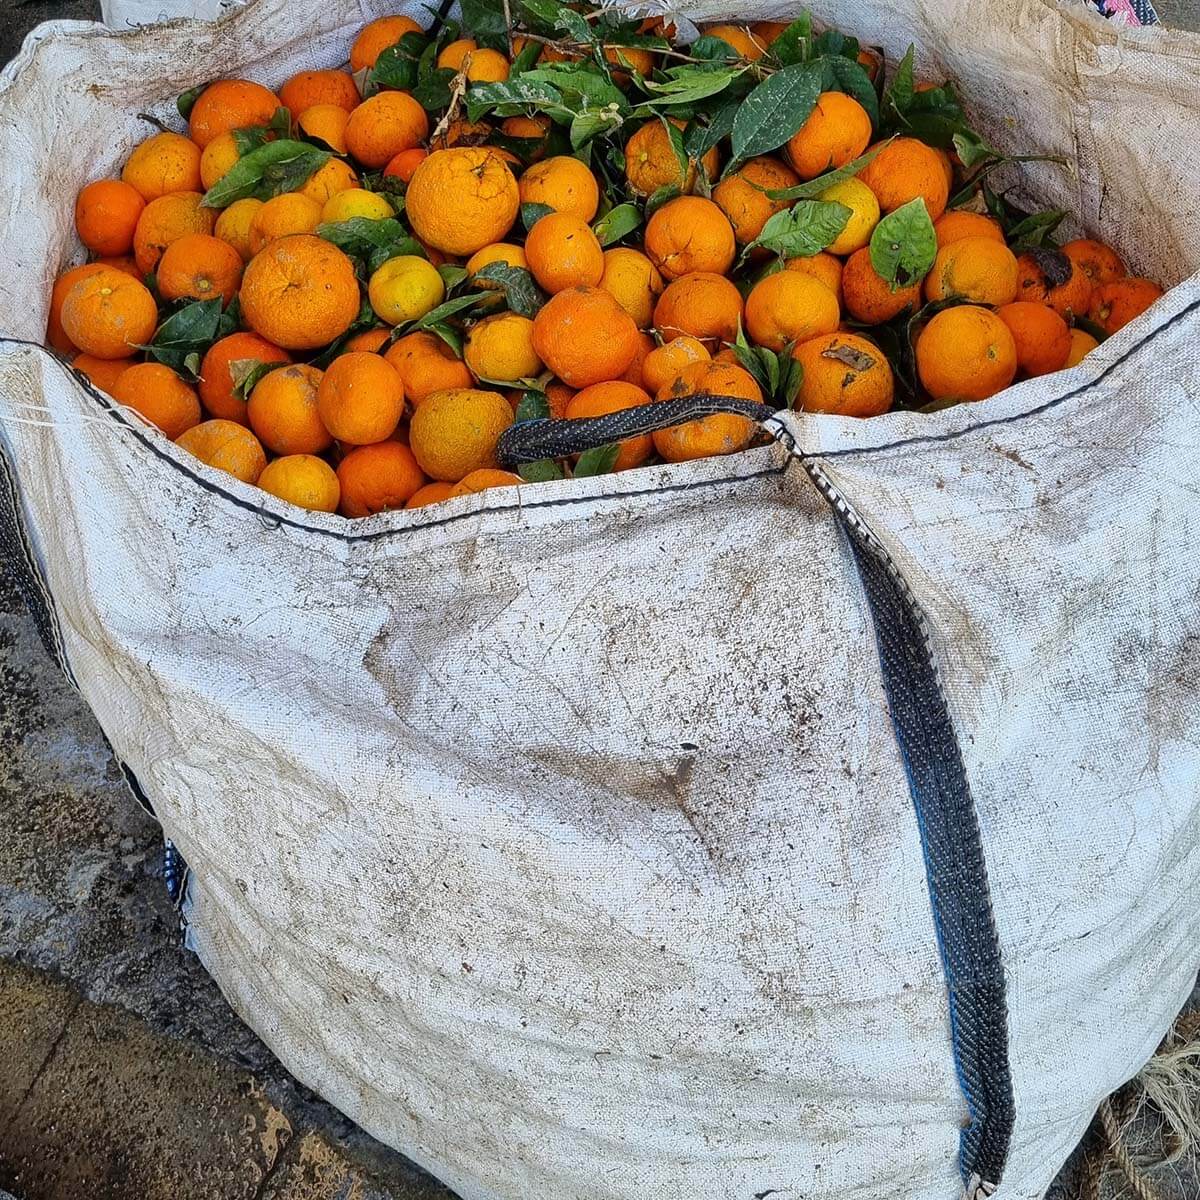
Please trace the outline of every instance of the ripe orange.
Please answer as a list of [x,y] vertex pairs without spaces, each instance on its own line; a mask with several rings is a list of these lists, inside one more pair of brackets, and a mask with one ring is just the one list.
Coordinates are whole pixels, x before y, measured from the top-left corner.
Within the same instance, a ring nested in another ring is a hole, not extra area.
[[1094,289],[1088,314],[1089,318],[1111,336],[1150,308],[1163,294],[1163,290],[1151,281],[1140,277],[1124,277],[1099,285]]
[[843,262],[829,252],[820,252],[814,255],[789,259],[785,264],[785,269],[809,275],[822,283],[832,291],[841,303],[842,299]]
[[176,439],[178,445],[212,468],[223,471],[237,479],[250,484],[256,483],[267,464],[264,450],[252,432],[243,425],[223,419],[212,419],[193,426]]
[[201,187],[201,149],[196,143],[177,133],[161,132],[140,143],[132,152],[122,171],[122,180],[135,188],[145,201],[149,202],[170,193],[199,191]]
[[450,498],[454,490],[455,485],[448,482],[438,480],[427,484],[420,488],[404,505],[404,509],[413,509],[440,502]]
[[722,275],[729,271],[737,254],[733,228],[728,219],[718,206],[710,200],[693,196],[681,196],[664,204],[654,212],[645,229],[645,250],[654,264],[666,279],[673,280],[694,272],[710,272]]
[[385,90],[364,101],[352,111],[345,129],[345,142],[351,156],[368,167],[382,168],[399,153],[419,146],[429,134],[429,119],[423,107],[407,92]]
[[1071,276],[1061,285],[1051,287],[1046,276],[1037,261],[1029,253],[1018,256],[1018,300],[1037,301],[1047,304],[1068,321],[1077,314],[1082,315],[1087,312],[1091,302],[1093,284],[1080,263],[1068,258],[1071,270]]
[[379,512],[403,508],[427,482],[409,447],[397,441],[384,441],[352,449],[337,466],[337,475],[341,490],[340,510],[345,517],[356,518],[365,517]]
[[642,370],[645,359],[656,347],[657,343],[655,338],[649,333],[644,331],[638,331],[638,347],[629,365],[620,377],[620,380],[641,387],[642,383]]
[[[651,403],[653,399],[643,388],[624,381],[611,381],[591,385],[576,393],[567,405],[564,415],[568,420],[600,416],[621,410]],[[650,435],[638,435],[621,442],[613,470],[621,471],[640,466],[652,456],[653,444]]]
[[314,349],[327,344],[347,331],[359,313],[361,298],[352,263],[346,255],[330,243],[311,235],[292,235],[272,241],[246,265],[240,295],[243,318],[252,330],[276,345],[289,350]]
[[576,287],[557,293],[536,314],[533,327],[533,347],[544,364],[562,381],[575,388],[619,378],[628,368],[639,348],[638,330],[633,320],[608,292],[598,288]]
[[237,140],[232,132],[226,132],[213,139],[203,151],[200,162],[201,185],[206,190],[212,188],[241,159]]
[[340,498],[340,487],[338,478],[331,467],[322,459],[310,454],[294,454],[278,458],[268,464],[258,477],[257,484],[263,490],[287,502],[311,511],[331,513],[337,510]]
[[111,180],[99,180],[85,186],[78,195],[75,207],[75,223],[80,239],[89,250],[100,256],[116,256],[128,254],[132,250],[134,232],[146,201],[133,186],[123,181]]
[[936,222],[945,210],[949,195],[950,182],[942,160],[934,149],[913,138],[899,136],[883,147],[857,176],[875,193],[883,212],[888,213],[918,197],[923,198],[930,218]]
[[599,185],[591,170],[578,159],[567,156],[556,156],[530,166],[521,176],[519,182],[519,197],[522,204],[531,203],[547,205],[558,213],[576,217],[582,222],[591,222],[599,207]]
[[181,191],[167,194],[150,201],[139,218],[134,234],[134,255],[138,267],[145,275],[153,272],[166,248],[181,237],[194,233],[213,234],[216,217],[215,210],[201,206],[202,197],[199,192]]
[[489,468],[483,468],[471,472],[451,488],[449,498],[475,493],[500,487],[521,486],[526,482],[522,477],[512,472]]
[[841,167],[863,154],[871,140],[872,128],[870,116],[860,103],[841,91],[822,92],[813,110],[805,122],[787,143],[786,154],[791,165],[802,180],[811,180],[824,173]]
[[210,416],[247,424],[246,402],[234,393],[235,388],[256,363],[283,363],[291,361],[288,353],[254,333],[236,332],[217,341],[209,349],[201,362],[199,389],[200,399]]
[[406,183],[410,182],[417,168],[428,156],[429,152],[421,147],[416,147],[401,151],[392,158],[384,169],[383,175],[396,177]]
[[875,344],[863,337],[848,332],[831,332],[803,342],[794,349],[793,356],[803,365],[804,375],[797,397],[797,405],[806,411],[861,418],[879,415],[890,410],[894,397],[894,379],[892,370],[885,356]]
[[751,289],[745,304],[745,324],[748,335],[756,343],[778,352],[783,350],[791,343],[802,342],[819,335],[836,331],[840,320],[840,312],[836,296],[822,283],[805,273],[783,270],[767,276]]
[[570,287],[599,285],[604,273],[604,255],[598,239],[584,220],[567,213],[553,212],[536,221],[526,238],[525,253],[531,271],[538,284],[547,292],[554,294]]
[[673,381],[686,365],[696,362],[710,361],[712,356],[702,342],[689,335],[681,335],[650,352],[645,359],[642,366],[643,386],[650,392],[655,394],[663,387]]
[[496,446],[501,434],[513,422],[513,409],[500,393],[475,389],[449,389],[430,394],[416,410],[410,422],[409,436],[412,452],[425,474],[433,479],[456,483],[475,470],[497,467]]
[[1078,265],[1094,286],[1111,282],[1124,277],[1127,273],[1126,266],[1119,256],[1110,247],[1094,239],[1079,239],[1066,243],[1061,248],[1063,253]]
[[331,158],[309,178],[299,190],[298,194],[314,201],[321,207],[323,216],[324,205],[333,197],[339,194],[359,187],[359,179],[351,166],[341,158]]
[[512,312],[503,312],[476,322],[468,333],[464,350],[465,362],[476,378],[482,381],[509,383],[525,378],[533,378],[541,372],[543,365],[533,345],[533,320]]
[[1018,301],[999,307],[996,314],[1008,327],[1015,341],[1018,369],[1030,376],[1039,376],[1060,370],[1065,366],[1071,347],[1070,331],[1064,319],[1047,305],[1031,301]]
[[1070,331],[1070,348],[1064,368],[1069,368],[1078,364],[1082,359],[1099,345],[1097,339],[1081,329],[1073,328]]
[[727,176],[713,189],[712,199],[724,213],[732,225],[736,241],[744,245],[758,237],[768,219],[773,215],[789,207],[788,200],[770,200],[766,190],[781,190],[794,186],[798,181],[796,174],[781,162],[769,156],[760,156],[747,161],[735,172]]
[[73,285],[80,279],[93,274],[102,269],[102,263],[88,263],[68,269],[56,279],[52,289],[49,307],[46,336],[46,343],[52,348],[62,354],[68,354],[78,351],[78,347],[70,340],[62,326],[61,315],[63,301]]
[[[720,413],[653,433],[653,442],[660,455],[668,462],[678,462],[741,451],[751,443],[756,427],[752,421],[739,415]],[[727,363],[713,361],[690,363],[674,379],[659,390],[656,398],[660,401],[704,393],[732,396],[762,403],[762,393],[751,375],[739,366]]]
[[157,277],[158,290],[165,300],[188,299],[207,300],[220,297],[226,305],[237,292],[243,271],[243,262],[236,249],[210,234],[196,233],[186,235],[172,242],[164,252],[158,264]]
[[309,138],[316,138],[338,154],[344,154],[348,152],[346,132],[350,117],[347,109],[335,104],[320,104],[304,109],[295,120],[298,130]]
[[196,391],[168,367],[159,363],[142,363],[128,367],[117,380],[112,395],[117,402],[138,412],[145,420],[154,425],[170,439],[174,440],[201,421],[200,403]]
[[298,192],[289,192],[277,196],[267,201],[255,213],[250,224],[249,241],[252,254],[257,254],[269,243],[283,237],[312,233],[321,222],[322,205],[315,200]]
[[213,231],[214,235],[232,246],[245,263],[254,255],[250,245],[250,232],[254,217],[263,206],[265,202],[248,197],[235,202],[221,212],[216,221]]
[[640,329],[648,328],[652,324],[655,305],[664,288],[664,282],[661,275],[647,256],[631,248],[618,247],[603,251],[603,273],[599,282],[600,288],[609,292],[633,319]]
[[468,256],[487,245],[502,240],[516,219],[520,204],[518,185],[504,160],[492,148],[456,147],[431,153],[417,168],[408,186],[406,197],[406,215],[415,234],[422,241],[447,254]]
[[60,314],[63,331],[72,344],[92,356],[103,359],[127,358],[135,353],[138,347],[151,342],[157,323],[157,306],[148,288],[124,272],[107,267],[80,274],[64,295]]
[[[695,159],[689,159],[687,171],[682,170],[662,121],[655,117],[647,121],[630,137],[625,146],[625,174],[632,190],[639,196],[648,197],[661,187],[678,187],[683,194],[691,193],[695,188],[698,170],[702,166],[707,180],[716,180],[720,163],[717,147],[711,148],[698,163]],[[679,118],[668,118],[681,131],[687,123]]]
[[378,18],[365,26],[355,39],[350,52],[350,64],[352,72],[359,72],[365,68],[374,66],[380,53],[399,42],[406,33],[419,33],[423,29],[416,21],[406,16],[395,15]]
[[385,440],[394,433],[404,412],[404,391],[401,376],[382,355],[358,352],[340,355],[329,365],[319,383],[317,401],[320,418],[331,435],[339,441],[353,445],[365,445]]
[[192,140],[202,149],[220,134],[242,128],[268,125],[281,104],[278,97],[260,84],[241,79],[224,79],[209,85],[196,99],[189,117],[189,131]]
[[289,111],[295,121],[304,111],[315,106],[335,105],[348,113],[360,103],[360,96],[351,74],[340,70],[310,70],[299,72],[286,81],[279,90],[279,100]]
[[1009,386],[1017,370],[1016,345],[1008,326],[994,313],[983,307],[963,305],[946,309],[933,316],[918,336],[915,347],[916,361],[921,383],[934,400],[977,401],[985,399]]
[[323,372],[309,364],[294,364],[272,371],[261,378],[252,391],[247,407],[247,415],[250,427],[268,450],[280,455],[321,453],[331,445],[333,440],[322,421],[318,410],[317,395]]
[[437,56],[436,63],[437,68],[453,70],[457,72],[462,70],[469,54],[477,50],[479,44],[472,38],[460,38],[446,44]]
[[1006,245],[989,237],[967,237],[950,244],[938,251],[933,267],[925,281],[925,297],[932,302],[958,296],[978,304],[997,306],[1011,303],[1017,295],[1018,279],[1018,266],[1016,258]]
[[697,272],[683,276],[667,285],[655,306],[654,325],[667,342],[681,335],[689,335],[712,347],[718,343],[734,341],[743,312],[742,297],[736,286],[722,274],[711,272]]
[[384,356],[400,375],[406,397],[414,407],[419,406],[432,392],[454,389],[470,389],[473,385],[473,378],[467,366],[439,336],[419,330],[399,338],[387,350]]
[[388,328],[375,328],[362,331],[352,336],[343,346],[343,353],[358,352],[368,352],[373,353],[381,351],[389,341],[392,331]]
[[118,378],[130,365],[127,359],[110,360],[100,359],[88,354],[78,354],[71,361],[72,368],[86,376],[94,386],[112,396]]
[[939,250],[952,243],[970,237],[982,237],[1005,243],[1005,237],[1002,227],[993,217],[973,212],[961,210],[952,210],[944,212],[933,224]]
[[908,307],[914,312],[921,307],[921,288],[919,282],[894,290],[874,269],[867,246],[851,255],[844,265],[842,276],[842,287],[846,311],[857,321],[871,325],[883,323],[897,316]]
[[464,72],[467,82],[474,83],[501,82],[508,79],[510,63],[501,52],[491,49],[480,49],[472,39],[462,39],[446,46],[438,57],[437,66]]

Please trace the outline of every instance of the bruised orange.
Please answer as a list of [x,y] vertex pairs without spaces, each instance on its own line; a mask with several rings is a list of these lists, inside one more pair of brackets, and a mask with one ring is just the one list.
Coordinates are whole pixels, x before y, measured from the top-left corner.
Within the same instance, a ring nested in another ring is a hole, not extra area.
[[256,483],[267,464],[265,452],[255,435],[242,424],[222,419],[212,419],[193,426],[176,439],[178,445],[212,468],[223,471],[246,483]]
[[698,272],[682,276],[667,285],[655,306],[654,325],[667,342],[681,335],[689,335],[712,347],[734,340],[743,312],[742,296],[733,282],[721,274],[713,272]]
[[[669,462],[681,462],[714,455],[730,454],[745,449],[753,438],[756,427],[750,419],[737,414],[718,413],[653,433],[653,442],[660,455]],[[739,366],[715,361],[701,362],[686,365],[674,379],[659,390],[656,398],[661,401],[705,393],[735,397],[762,403],[762,393],[751,375]]]
[[806,411],[861,418],[879,415],[891,409],[894,396],[894,376],[890,365],[880,348],[864,337],[848,332],[830,332],[808,340],[795,347],[793,355],[803,368],[804,373],[797,397],[797,406]]
[[[652,398],[643,388],[624,381],[610,381],[591,385],[577,392],[567,405],[564,415],[568,420],[606,415],[618,411],[651,403]],[[640,466],[648,460],[653,450],[651,435],[640,435],[621,441],[613,471],[621,471]]]

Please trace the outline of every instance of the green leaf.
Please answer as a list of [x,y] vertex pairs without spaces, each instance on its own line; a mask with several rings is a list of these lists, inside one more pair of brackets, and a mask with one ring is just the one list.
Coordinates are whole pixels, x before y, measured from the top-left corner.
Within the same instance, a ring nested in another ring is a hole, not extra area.
[[792,200],[816,198],[832,187],[858,175],[888,143],[884,143],[874,147],[866,153],[840,168],[825,173],[812,180],[784,189],[768,189],[765,194],[772,200]]
[[917,197],[884,217],[873,231],[870,242],[870,258],[875,271],[886,281],[896,287],[906,287],[925,276],[931,268],[937,253],[937,241],[935,231],[923,198]]
[[359,259],[372,271],[390,259],[402,255],[425,256],[425,251],[400,222],[394,218],[380,219],[358,217],[341,222],[318,225],[315,235],[332,243],[352,258]]
[[543,50],[543,46],[539,43],[530,41],[524,47],[513,61],[510,71],[510,78],[519,78],[526,72],[533,69]]
[[971,130],[954,134],[952,140],[954,148],[964,167],[970,169],[986,159],[994,157],[997,153],[981,138]]
[[790,23],[769,45],[768,52],[783,66],[805,63],[810,55],[810,47],[812,35],[812,15],[805,11],[800,17]]
[[185,91],[178,96],[176,102],[176,107],[179,114],[185,121],[189,119],[192,108],[200,95],[209,85],[205,83],[192,88]]
[[416,86],[411,90],[411,94],[427,112],[439,112],[449,106],[451,98],[451,85],[457,73],[448,68],[436,68],[418,82]]
[[696,120],[689,123],[684,136],[684,148],[690,159],[698,162],[725,137],[730,135],[738,110],[741,106],[741,100],[722,104],[711,116],[707,124],[703,124]]
[[892,118],[902,118],[912,103],[915,93],[914,61],[915,47],[910,45],[901,61],[891,82],[884,92],[882,100],[882,107]]
[[438,337],[453,350],[456,356],[461,359],[463,355],[464,346],[462,337],[458,330],[444,322],[437,322],[427,327],[427,331]]
[[575,478],[591,477],[612,472],[620,450],[619,444],[615,443],[599,447],[595,447],[581,454],[576,462],[573,472]]
[[190,302],[162,322],[148,346],[142,347],[154,359],[179,373],[195,377],[195,372],[189,369],[188,359],[194,355],[202,355],[220,335],[222,299]]
[[560,14],[565,6],[556,0],[517,0],[513,11],[521,13],[530,27],[539,28],[545,31],[553,31],[557,29]]
[[539,419],[550,419],[551,411],[548,398],[544,392],[538,389],[531,388],[525,390],[516,408],[514,416],[514,423]]
[[278,106],[268,124],[268,129],[280,138],[290,138],[292,130],[291,111],[283,106]]
[[794,409],[796,399],[804,378],[804,371],[803,364],[793,356],[789,354],[778,394],[778,398],[787,409]]
[[509,310],[531,319],[545,303],[547,298],[537,286],[530,271],[524,268],[514,267],[501,260],[487,264],[477,272],[475,279],[490,281],[498,285],[505,295]]
[[410,329],[414,331],[429,329],[442,323],[446,318],[472,306],[479,304],[482,298],[478,293],[455,298],[444,302],[413,323]]
[[740,54],[731,44],[716,36],[705,34],[690,44],[687,48],[692,57],[707,61],[719,62],[742,61]]
[[601,109],[585,109],[574,116],[570,126],[570,138],[572,149],[577,150],[598,135],[616,132],[623,125],[623,116],[612,106]]
[[544,64],[524,74],[523,79],[530,82],[552,86],[560,93],[568,107],[578,112],[585,105],[590,108],[601,109],[613,103],[622,114],[629,112],[629,103],[625,96],[594,64],[582,62]]
[[532,229],[533,225],[539,220],[555,211],[551,206],[532,202],[528,202],[521,205],[520,212],[522,222],[527,232]]
[[677,163],[679,179],[683,180],[687,178],[690,165],[689,158],[684,145],[683,131],[672,121],[660,116],[659,120],[666,134]]
[[284,139],[265,144],[243,156],[202,198],[203,207],[223,208],[242,198],[251,197],[265,200],[300,187],[332,157],[330,153],[303,142]]
[[267,126],[250,126],[231,131],[239,159],[268,143],[270,131]]
[[378,57],[374,66],[369,73],[366,90],[373,92],[381,88],[411,90],[418,82],[421,56],[429,45],[429,38],[411,31],[403,35],[399,42],[383,50]]
[[495,0],[461,0],[461,12],[463,25],[470,30],[473,36],[503,36],[507,32],[503,6]]
[[561,480],[565,477],[561,468],[553,459],[544,459],[519,465],[516,470],[523,480],[532,483],[548,482]]
[[766,79],[752,91],[740,108],[733,123],[732,136],[733,158],[738,161],[774,150],[788,141],[805,122],[813,111],[821,89],[821,70],[817,65],[807,64],[786,67]]
[[560,8],[555,21],[555,27],[569,35],[573,40],[586,44],[595,44],[598,40],[596,33],[592,25],[587,22],[582,15],[566,7]]
[[822,60],[823,66],[831,75],[830,90],[840,90],[855,99],[866,111],[870,117],[873,128],[878,128],[880,121],[879,101],[874,86],[864,68],[855,59],[844,57],[828,57]]
[[436,268],[442,279],[447,291],[451,291],[465,281],[468,277],[468,273],[464,267],[449,263],[444,263]]
[[691,64],[668,69],[662,81],[646,80],[646,87],[651,94],[648,104],[657,108],[696,103],[724,91],[735,80],[739,78],[745,68],[739,67],[718,69]]
[[1044,247],[1052,243],[1052,236],[1067,214],[1066,210],[1056,209],[1032,214],[1012,225],[1008,230],[1009,241],[1015,248]]
[[813,57],[834,56],[844,57],[851,61],[856,61],[860,47],[857,39],[850,37],[835,29],[829,29],[822,32],[813,42],[812,49]]
[[550,84],[532,81],[527,77],[511,78],[507,81],[471,84],[466,94],[467,116],[470,121],[475,122],[488,112],[495,111],[502,116],[522,115],[531,106],[539,111],[556,110],[565,110],[562,94]]
[[633,203],[626,202],[613,208],[593,225],[593,230],[602,247],[611,245],[626,236],[642,224],[642,216],[639,207]]
[[775,214],[768,219],[759,236],[747,249],[758,246],[786,258],[807,257],[822,251],[838,237],[852,214],[850,209],[840,203],[809,199],[800,201],[791,208]]
[[658,209],[671,200],[682,194],[678,185],[663,185],[656,189],[647,200],[644,207],[644,216],[647,221]]

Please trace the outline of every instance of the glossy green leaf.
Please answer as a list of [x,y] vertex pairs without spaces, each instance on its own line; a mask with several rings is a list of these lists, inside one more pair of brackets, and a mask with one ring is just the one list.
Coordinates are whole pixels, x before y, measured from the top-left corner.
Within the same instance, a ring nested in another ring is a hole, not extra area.
[[494,282],[504,293],[510,311],[531,319],[545,303],[547,298],[537,286],[530,271],[526,268],[514,267],[502,261],[496,261],[486,265],[477,272],[475,279]]
[[923,198],[917,197],[883,218],[873,231],[870,242],[870,258],[875,271],[886,281],[896,287],[906,287],[925,276],[933,265],[937,252],[937,241],[935,231]]
[[593,230],[602,247],[611,245],[619,241],[641,225],[642,215],[638,205],[627,202],[613,208],[593,225]]
[[615,465],[620,449],[619,444],[611,444],[605,446],[595,447],[581,454],[576,462],[573,472],[575,478],[588,477],[610,473]]
[[734,120],[732,131],[733,158],[738,161],[771,151],[786,143],[808,118],[816,104],[821,88],[821,68],[812,64],[788,66],[766,79],[753,90],[741,106]]
[[330,153],[303,142],[284,139],[266,143],[242,156],[205,195],[202,202],[205,207],[224,208],[239,199],[250,197],[265,200],[300,187],[332,157]]
[[842,231],[851,215],[851,209],[839,203],[810,199],[799,201],[792,207],[770,217],[752,246],[761,247],[785,258],[807,257],[822,251],[834,241]]

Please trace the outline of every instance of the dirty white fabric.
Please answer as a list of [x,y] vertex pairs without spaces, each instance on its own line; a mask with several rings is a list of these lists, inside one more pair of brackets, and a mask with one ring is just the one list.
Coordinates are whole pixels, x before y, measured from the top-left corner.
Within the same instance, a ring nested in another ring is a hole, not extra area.
[[[828,507],[782,450],[477,496],[357,523],[299,512],[204,467],[90,394],[47,352],[0,343],[0,428],[75,678],[193,870],[192,939],[232,1003],[298,1077],[471,1200],[751,1200],[954,1200],[957,1138],[963,1116],[920,848],[861,587]],[[794,430],[894,557],[926,612],[980,815],[1007,978],[1017,1124],[1000,1200],[1040,1197],[1102,1098],[1146,1061],[1187,993],[1197,965],[1200,816],[1197,425],[1200,237],[1200,39],[1124,29],[1036,0],[980,8],[966,0],[821,0],[816,11],[896,55],[916,40],[923,74],[960,79],[983,131],[1000,146],[1060,153],[1078,166],[1030,170],[1027,188],[1119,246],[1134,268],[1180,286],[1076,369],[937,416],[796,419]],[[231,72],[278,84],[301,66],[341,64],[354,29],[385,8],[373,0],[263,0],[219,23],[113,35],[72,22],[38,34],[0,81],[0,221],[10,266],[0,276],[0,313],[8,335],[40,339],[52,277],[75,255],[70,203],[79,184],[112,171],[179,90]],[[786,16],[785,5],[760,4],[738,15]]]

